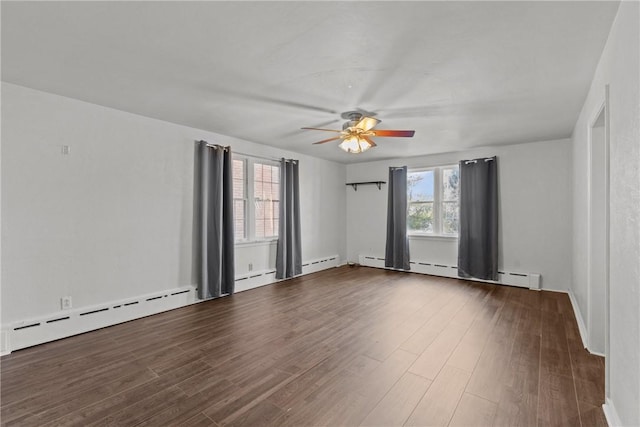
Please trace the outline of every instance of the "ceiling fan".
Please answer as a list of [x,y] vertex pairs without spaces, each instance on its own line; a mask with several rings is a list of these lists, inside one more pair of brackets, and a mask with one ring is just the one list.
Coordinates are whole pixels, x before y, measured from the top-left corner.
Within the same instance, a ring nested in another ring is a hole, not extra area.
[[343,129],[339,130],[318,128],[306,127],[300,128],[307,130],[319,130],[339,133],[341,135],[312,143],[315,144],[321,144],[336,140],[342,140],[338,147],[349,153],[360,153],[378,145],[370,138],[375,137],[414,137],[415,130],[375,130],[374,127],[381,121],[372,117],[364,116],[361,112],[355,111],[351,111],[342,113],[341,117],[349,120],[343,124]]

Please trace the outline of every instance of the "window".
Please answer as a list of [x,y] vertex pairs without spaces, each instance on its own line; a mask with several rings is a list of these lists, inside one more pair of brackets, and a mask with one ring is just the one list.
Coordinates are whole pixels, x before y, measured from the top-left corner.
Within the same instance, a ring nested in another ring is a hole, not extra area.
[[255,159],[248,157],[244,158],[240,157],[233,160],[233,185],[235,238],[236,242],[266,240],[277,237],[278,233],[279,199],[279,167],[277,163]]
[[459,176],[458,165],[429,168],[421,170],[409,171],[407,177],[407,196],[408,202],[407,227],[409,235],[445,235],[454,236],[458,234],[459,205],[458,200]]
[[254,196],[255,214],[254,218],[255,224],[255,237],[260,239],[277,236],[279,207],[279,167],[271,165],[258,163],[254,163]]
[[245,171],[246,169],[245,160],[239,160],[233,159],[233,195],[234,217],[234,228],[235,240],[246,240],[247,236],[246,232],[247,202],[246,194],[247,194],[245,182],[246,182]]

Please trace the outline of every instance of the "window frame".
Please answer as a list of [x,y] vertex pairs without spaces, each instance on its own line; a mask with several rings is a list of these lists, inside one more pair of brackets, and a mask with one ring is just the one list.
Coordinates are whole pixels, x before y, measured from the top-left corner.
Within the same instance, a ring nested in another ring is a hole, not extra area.
[[[244,222],[243,226],[244,232],[244,237],[238,238],[235,234],[235,223],[236,219],[235,210],[234,211],[234,243],[244,243],[250,241],[249,237],[249,233],[247,227],[249,212],[249,188],[247,176],[248,174],[248,159],[243,156],[232,156],[232,162],[238,160],[243,162],[243,193],[244,197],[241,199],[233,198],[235,209],[235,200],[244,200],[243,208],[244,206]],[[232,180],[234,180],[236,176],[232,176]],[[233,175],[233,169],[232,172]]]
[[256,164],[281,167],[278,161],[253,157],[248,155],[237,155],[233,154],[233,160],[242,160],[244,164],[245,213],[244,233],[246,237],[242,239],[235,238],[235,244],[241,244],[266,243],[278,240],[278,235],[263,237],[256,237],[256,218],[255,195],[255,176],[254,165]]
[[[452,234],[443,232],[443,220],[442,216],[444,203],[451,203],[451,200],[444,201],[443,172],[446,169],[458,168],[459,174],[459,165],[457,164],[446,164],[434,166],[413,168],[407,170],[407,174],[423,172],[433,171],[433,183],[434,187],[433,198],[433,232],[427,232],[410,230],[407,226],[407,236],[410,238],[426,238],[449,239],[458,239],[459,233]],[[411,203],[407,198],[407,219],[409,214],[409,206]],[[458,191],[458,225],[459,223],[459,189]]]

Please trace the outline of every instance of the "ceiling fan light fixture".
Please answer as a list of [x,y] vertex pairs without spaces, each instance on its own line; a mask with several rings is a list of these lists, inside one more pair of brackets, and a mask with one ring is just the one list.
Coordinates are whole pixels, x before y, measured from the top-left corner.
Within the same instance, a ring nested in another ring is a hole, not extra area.
[[346,138],[339,145],[340,148],[346,152],[355,154],[360,153],[367,150],[373,146],[370,143],[364,139],[361,138],[356,135],[351,135]]
[[350,111],[341,114],[342,119],[349,119],[342,125],[342,130],[311,127],[304,127],[300,129],[315,130],[338,133],[340,135],[312,143],[314,144],[322,144],[337,140],[342,140],[339,146],[342,150],[348,153],[359,154],[377,145],[371,137],[414,137],[415,130],[377,130],[373,128],[381,121],[372,117],[363,116],[362,112],[356,111]]
[[357,124],[356,126],[364,131],[368,131],[374,127],[379,123],[380,123],[380,120],[370,117],[363,117]]

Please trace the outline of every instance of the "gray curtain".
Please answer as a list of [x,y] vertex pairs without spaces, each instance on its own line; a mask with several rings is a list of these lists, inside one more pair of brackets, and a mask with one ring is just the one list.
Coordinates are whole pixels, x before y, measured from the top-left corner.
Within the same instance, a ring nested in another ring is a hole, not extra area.
[[460,216],[458,262],[458,273],[460,277],[490,280],[498,280],[498,192],[497,157],[461,161],[459,165],[460,177]]
[[196,218],[195,229],[195,260],[197,274],[198,296],[202,299],[212,298],[233,293],[235,283],[234,260],[233,194],[231,148],[208,144],[204,141],[200,141],[196,144],[195,199]]
[[288,278],[302,273],[301,244],[300,213],[298,160],[288,160],[283,158],[280,162],[280,188],[279,211],[279,227],[276,260],[276,279]]
[[402,167],[389,167],[388,197],[387,230],[385,258],[385,267],[410,270],[410,262],[409,245],[407,235],[407,166]]

